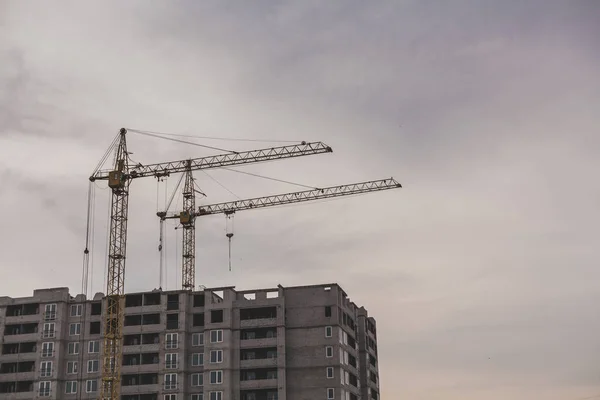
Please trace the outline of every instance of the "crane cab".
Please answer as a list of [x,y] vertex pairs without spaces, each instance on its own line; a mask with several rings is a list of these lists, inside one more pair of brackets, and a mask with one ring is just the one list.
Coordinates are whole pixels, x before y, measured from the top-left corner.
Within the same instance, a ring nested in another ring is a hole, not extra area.
[[115,171],[110,171],[108,174],[108,186],[113,189],[118,188],[122,188],[124,185],[124,180],[121,171],[117,170],[113,170]]
[[193,218],[193,217],[190,212],[186,211],[182,211],[180,214],[180,223],[183,225],[187,225],[191,223]]

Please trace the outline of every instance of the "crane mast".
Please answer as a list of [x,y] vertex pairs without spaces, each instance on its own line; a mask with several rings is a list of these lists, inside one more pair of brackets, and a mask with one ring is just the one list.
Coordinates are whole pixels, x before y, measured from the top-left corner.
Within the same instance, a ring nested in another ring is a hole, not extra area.
[[[89,179],[92,183],[97,180],[107,180],[112,193],[111,200],[110,231],[108,247],[108,265],[106,299],[106,310],[104,318],[102,361],[102,378],[99,396],[100,400],[119,400],[121,389],[121,373],[124,312],[124,286],[126,255],[129,188],[133,179],[145,177],[160,177],[183,172],[187,174],[186,185],[184,189],[189,196],[184,196],[184,212],[189,212],[190,217],[195,215],[195,200],[193,194],[193,181],[191,173],[195,170],[209,169],[311,155],[331,153],[333,149],[321,142],[316,142],[254,150],[241,152],[231,152],[225,154],[185,160],[145,165],[140,164],[130,165],[126,139],[127,130],[123,127],[119,132],[113,168],[109,170],[96,170]],[[183,231],[188,245],[184,253],[189,256],[184,264],[186,271],[191,271],[184,282],[187,288],[193,288],[194,282],[193,268],[194,264],[194,216],[189,221],[189,227]]]
[[[401,184],[392,178],[389,179],[376,180],[302,191],[275,195],[200,206],[198,212],[194,210],[191,215],[185,204],[185,199],[187,188],[184,186],[184,211],[178,214],[167,215],[167,212],[158,212],[157,216],[162,220],[179,218],[184,228],[182,276],[187,277],[189,282],[195,282],[195,264],[188,262],[196,256],[189,251],[195,251],[195,236],[186,237],[186,225],[194,227],[196,217],[201,216],[220,214],[231,215],[238,211],[276,206],[361,194],[399,188],[402,188]],[[183,286],[184,289],[192,290],[194,286],[189,287]],[[184,286],[187,278],[183,278]],[[186,184],[188,178],[186,175]]]
[[195,286],[195,207],[195,193],[194,182],[190,163],[185,173],[185,181],[183,191],[183,210],[180,216],[180,220],[183,228],[182,275],[182,289],[187,290],[193,290]]
[[108,271],[105,320],[103,344],[102,382],[100,395],[102,399],[117,399],[120,392],[120,374],[122,338],[122,331],[124,316],[124,280],[126,253],[126,242],[129,190],[130,180],[126,178],[129,172],[127,160],[128,155],[126,140],[126,130],[121,128],[119,141],[116,153],[114,169],[108,174],[108,186],[112,189],[110,229],[108,256]]

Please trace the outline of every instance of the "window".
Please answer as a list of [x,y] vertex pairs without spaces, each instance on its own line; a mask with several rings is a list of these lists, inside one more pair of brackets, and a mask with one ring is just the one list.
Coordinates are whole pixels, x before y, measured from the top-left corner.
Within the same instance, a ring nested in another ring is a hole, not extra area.
[[347,384],[349,384],[349,373],[348,371],[344,371],[345,380],[345,384],[349,385]]
[[326,357],[328,358],[332,358],[333,356],[333,347],[331,346],[326,346]]
[[343,343],[347,345],[348,343],[348,336],[347,332],[344,331],[343,334]]
[[71,336],[80,335],[81,328],[81,324],[79,323],[73,323],[69,325],[69,335]]
[[211,310],[211,323],[222,323],[224,319],[224,315],[223,310]]
[[325,317],[331,317],[332,313],[332,309],[331,306],[325,306]]
[[223,394],[223,392],[220,392],[214,391],[209,393],[209,400],[222,400]]
[[340,368],[340,372],[339,377],[340,375],[340,381],[341,385],[344,385],[345,384],[344,377],[344,372],[343,368]]
[[202,333],[193,333],[192,338],[192,346],[194,346],[195,347],[204,345],[204,334]]
[[99,361],[97,360],[90,360],[89,359],[88,364],[87,372],[90,373],[98,372],[99,368]]
[[44,338],[54,338],[55,336],[55,323],[45,323],[43,327],[42,336]]
[[222,363],[223,361],[223,351],[221,350],[211,350],[210,355],[210,363]]
[[334,371],[333,367],[327,367],[326,372],[327,379],[333,379],[334,377]]
[[328,388],[327,391],[327,398],[328,400],[332,400],[335,399],[335,389],[333,388]]
[[165,348],[168,349],[177,349],[178,347],[178,334],[176,333],[167,333],[165,336]]
[[197,314],[193,314],[193,323],[192,323],[194,327],[200,326],[204,326],[205,325],[204,322],[205,322],[204,317],[204,313],[195,313]]
[[56,315],[57,305],[55,304],[46,304],[45,307],[45,311],[44,316],[45,320],[54,320],[56,319]]
[[210,339],[211,343],[218,343],[223,342],[223,330],[214,330],[210,332]]
[[54,343],[50,342],[46,342],[42,344],[42,352],[41,356],[44,357],[53,357]]
[[177,368],[178,360],[178,354],[176,353],[165,354],[165,368],[168,369],[173,369]]
[[95,353],[99,353],[99,341],[90,341],[88,344],[88,353],[92,354]]
[[203,394],[201,393],[199,394],[193,394],[190,396],[190,400],[203,400]]
[[70,314],[71,317],[78,317],[82,315],[82,304],[77,304],[75,305],[71,305]]
[[164,377],[164,389],[167,390],[172,390],[177,389],[177,374],[173,373],[169,373],[171,374],[165,374]]
[[343,332],[341,328],[339,328],[339,340],[340,344],[343,344]]
[[39,396],[42,397],[49,397],[51,392],[51,382],[47,381],[43,381],[39,383]]
[[192,386],[196,387],[203,386],[203,374],[199,373],[194,373],[196,374],[192,374]]
[[74,355],[79,354],[80,343],[78,342],[69,342],[68,345],[68,354],[70,355]]
[[325,337],[327,338],[331,338],[332,336],[332,327],[330,326],[326,326],[325,329]]
[[216,370],[218,371],[210,371],[210,383],[213,384],[221,384],[223,381],[223,372],[220,370]]
[[100,321],[89,322],[89,334],[92,335],[100,334],[101,332],[101,326]]
[[67,364],[67,374],[77,374],[78,372],[78,362],[76,361],[68,361]]
[[204,353],[196,353],[192,354],[192,366],[202,366],[204,363]]
[[340,364],[344,364],[344,350],[339,349],[341,350],[339,352]]
[[272,392],[267,392],[267,400],[278,400],[278,392],[276,391]]
[[177,400],[177,394],[165,394],[164,396],[164,400]]
[[45,361],[40,363],[40,376],[43,377],[50,377],[52,374],[52,361]]
[[66,384],[66,394],[73,394],[77,393],[77,381],[67,381]]
[[344,364],[347,365],[348,365],[348,359],[349,353],[345,351],[344,352]]
[[86,392],[88,393],[92,393],[97,392],[98,382],[97,380],[87,380],[86,383]]

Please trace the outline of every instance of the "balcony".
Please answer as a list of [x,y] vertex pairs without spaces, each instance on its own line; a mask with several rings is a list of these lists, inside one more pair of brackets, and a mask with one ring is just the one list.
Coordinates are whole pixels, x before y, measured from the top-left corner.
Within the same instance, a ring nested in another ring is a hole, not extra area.
[[12,324],[27,323],[36,322],[40,320],[40,316],[39,312],[35,312],[37,313],[23,314],[19,314],[11,315],[7,314],[5,318],[5,323],[8,324]]
[[[157,384],[152,384],[148,385],[135,385],[129,386],[121,385],[121,395],[151,395],[155,394],[161,390],[161,386]],[[139,396],[143,399],[144,397]]]
[[6,325],[4,329],[4,343],[11,343],[27,341],[37,341],[39,337],[38,334],[38,323],[26,323],[24,324],[16,324]]
[[240,321],[240,328],[245,328],[264,327],[277,326],[277,318],[262,318],[258,319],[252,319]]
[[278,381],[275,377],[274,379],[270,379],[250,380],[240,381],[240,390],[251,390],[271,388],[277,388]]
[[41,335],[37,332],[34,333],[27,334],[11,335],[5,335],[4,338],[3,343],[8,344],[12,343],[27,342],[38,341]]
[[35,368],[35,361],[31,361],[11,362],[3,362],[0,366],[0,382],[25,381],[31,381],[36,379]]
[[157,349],[157,351],[153,353],[129,354],[124,354],[122,366],[123,373],[131,372],[129,373],[140,373],[157,372],[159,367],[160,357]]
[[273,337],[271,338],[250,339],[242,340],[240,342],[240,348],[247,349],[247,348],[264,347],[273,347],[277,346],[277,337]]
[[123,332],[126,334],[137,333],[141,331],[154,331],[159,332],[164,330],[159,313],[154,313],[150,314],[143,314],[127,315],[125,316]]
[[[34,391],[34,382],[30,380],[31,381],[5,382],[0,382],[0,398],[9,398],[30,399],[33,397],[31,393]],[[11,394],[7,397],[6,394]]]
[[277,365],[277,358],[266,358],[262,359],[251,359],[241,360],[240,363],[240,368],[257,368],[272,367],[276,367]]
[[31,304],[8,305],[6,309],[6,318],[18,317],[38,315],[39,313],[39,304],[35,303],[29,303]]
[[152,353],[156,353],[160,351],[160,344],[156,343],[158,344],[145,344],[129,345],[125,345],[123,348],[123,353],[126,354]]
[[1,358],[3,363],[13,361],[24,361],[35,360],[37,357],[37,344],[34,340],[34,342],[12,343],[6,343],[2,345],[2,353]]

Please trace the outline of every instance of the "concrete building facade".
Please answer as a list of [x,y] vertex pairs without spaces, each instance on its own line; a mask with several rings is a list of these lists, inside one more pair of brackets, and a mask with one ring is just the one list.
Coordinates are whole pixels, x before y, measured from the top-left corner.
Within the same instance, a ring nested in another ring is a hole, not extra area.
[[[376,323],[363,307],[356,306],[338,284],[239,291],[232,287],[206,289],[196,292],[157,290],[126,295],[121,388],[121,400],[379,400],[379,384]],[[100,385],[104,299],[100,292],[91,300],[82,295],[71,297],[67,288],[35,290],[32,297],[18,298],[0,297],[0,399],[96,399]]]

